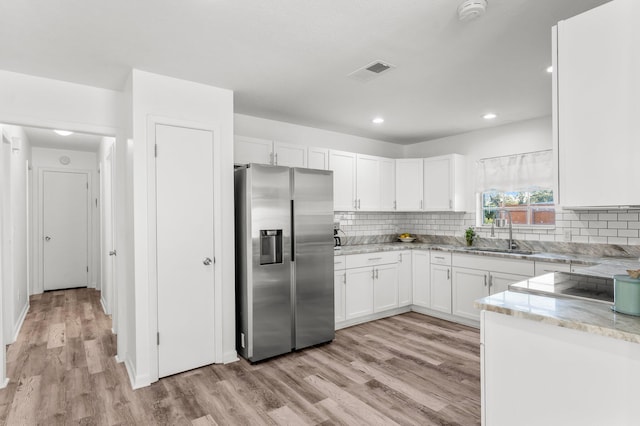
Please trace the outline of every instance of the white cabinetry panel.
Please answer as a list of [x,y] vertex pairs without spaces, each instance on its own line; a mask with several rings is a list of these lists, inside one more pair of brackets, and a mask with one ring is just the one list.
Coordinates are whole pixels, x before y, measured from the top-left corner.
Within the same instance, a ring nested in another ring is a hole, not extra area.
[[423,186],[424,184],[423,169],[424,164],[422,159],[396,159],[396,209],[399,211],[420,211],[423,207]]
[[423,307],[428,308],[430,307],[430,264],[429,251],[422,251],[414,250],[412,253],[413,281],[413,304]]
[[376,266],[374,269],[375,276],[374,283],[374,312],[379,312],[398,307],[398,268],[397,264],[392,264],[388,265]]
[[285,143],[276,141],[273,145],[273,164],[281,166],[307,168],[307,147],[305,146]]
[[356,154],[348,152],[330,150],[329,155],[329,167],[334,173],[334,210],[339,211],[355,211],[356,191]]
[[554,73],[557,79],[554,100],[557,104],[554,134],[558,159],[559,190],[556,198],[563,207],[593,207],[640,205],[640,193],[636,186],[640,179],[640,168],[637,164],[640,153],[640,82],[638,78],[640,74],[640,3],[636,0],[615,0],[574,17],[558,23]]
[[324,148],[309,147],[308,152],[308,168],[314,169],[327,170],[329,169],[329,150]]
[[255,163],[264,164],[272,164],[272,152],[273,144],[271,140],[260,139],[242,136],[234,136],[234,164],[241,164]]
[[413,283],[412,272],[412,256],[411,251],[404,251],[399,253],[398,268],[398,304],[400,307],[407,306],[412,304]]
[[463,156],[455,154],[429,158],[424,159],[424,210],[429,211],[464,211],[464,200],[466,195],[464,190],[465,170],[465,160]]
[[373,268],[367,267],[362,268],[348,269],[346,272],[347,280],[345,296],[345,316],[346,320],[355,318],[373,313],[373,293],[374,273]]

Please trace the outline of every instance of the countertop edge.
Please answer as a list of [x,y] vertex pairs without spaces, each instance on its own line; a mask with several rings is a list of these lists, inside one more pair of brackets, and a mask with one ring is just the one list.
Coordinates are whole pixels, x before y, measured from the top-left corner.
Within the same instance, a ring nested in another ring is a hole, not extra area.
[[[537,313],[509,306],[503,306],[491,300],[492,295],[475,301],[474,306],[480,310],[485,310],[511,316],[535,321],[547,324],[603,336],[634,343],[640,343],[640,335],[630,332],[600,325],[593,324],[585,321],[562,318],[549,314]],[[565,302],[577,304],[575,306],[582,305],[591,304],[591,308],[610,309],[609,305],[601,304],[597,302],[579,301],[570,300]],[[558,299],[553,297],[536,295],[536,297],[540,297],[552,299]],[[611,311],[612,319],[617,314]],[[508,291],[506,293],[513,293]]]

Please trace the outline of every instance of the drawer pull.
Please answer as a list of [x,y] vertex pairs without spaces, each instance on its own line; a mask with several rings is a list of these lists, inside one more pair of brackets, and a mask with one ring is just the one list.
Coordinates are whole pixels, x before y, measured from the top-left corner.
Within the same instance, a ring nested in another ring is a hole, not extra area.
[[369,258],[368,261],[371,261],[382,260],[382,257],[378,257],[374,258]]

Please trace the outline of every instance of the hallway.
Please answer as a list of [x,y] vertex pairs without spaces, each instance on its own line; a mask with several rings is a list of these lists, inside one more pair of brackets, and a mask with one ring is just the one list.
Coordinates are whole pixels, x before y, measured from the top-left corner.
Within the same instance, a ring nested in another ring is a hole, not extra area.
[[8,425],[21,424],[59,424],[71,421],[89,424],[117,423],[116,419],[133,421],[135,414],[130,412],[129,402],[133,395],[124,366],[115,362],[115,336],[111,332],[111,320],[104,313],[99,301],[100,293],[94,289],[84,288],[49,292],[31,296],[29,312],[16,342],[7,348],[7,375],[10,379],[8,387],[0,392],[0,421]]

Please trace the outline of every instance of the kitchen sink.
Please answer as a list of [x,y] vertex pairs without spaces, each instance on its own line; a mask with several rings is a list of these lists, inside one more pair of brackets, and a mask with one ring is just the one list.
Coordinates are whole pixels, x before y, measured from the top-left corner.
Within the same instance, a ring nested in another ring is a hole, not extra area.
[[464,249],[464,250],[468,251],[483,252],[500,253],[509,254],[530,255],[535,253],[530,250],[524,250],[514,249],[510,250],[505,248],[506,249],[494,248],[469,247]]

